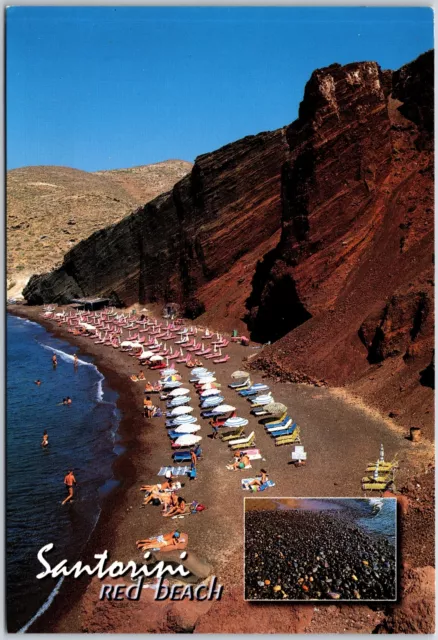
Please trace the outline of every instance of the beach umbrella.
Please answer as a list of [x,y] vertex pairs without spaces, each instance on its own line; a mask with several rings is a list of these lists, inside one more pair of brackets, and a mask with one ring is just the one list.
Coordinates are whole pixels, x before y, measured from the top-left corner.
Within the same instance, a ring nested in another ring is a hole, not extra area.
[[265,410],[272,414],[272,415],[277,417],[282,415],[287,411],[287,407],[283,404],[278,402],[270,402],[265,406]]
[[163,359],[163,357],[158,355],[154,355],[150,358],[150,362],[162,361]]
[[209,377],[204,377],[199,379],[199,383],[202,384],[216,382],[216,378],[212,376],[207,376]]
[[168,404],[167,406],[170,407],[174,407],[184,405],[190,402],[191,398],[188,396],[180,396],[182,397],[177,397],[172,399]]
[[172,420],[172,424],[177,426],[182,424],[195,423],[197,419],[193,416],[187,415],[181,415]]
[[89,331],[95,331],[96,329],[96,327],[95,326],[88,323],[82,322],[78,324],[83,327]]
[[197,374],[207,372],[207,369],[204,367],[196,367],[191,370],[191,373],[197,376]]
[[131,347],[134,348],[142,348],[142,344],[137,341],[133,341],[132,343],[131,341]]
[[166,368],[161,372],[162,374],[162,376],[166,376],[173,375],[177,374],[177,370],[173,368]]
[[218,395],[222,394],[220,393],[222,392],[218,389],[213,389],[215,388],[211,389],[208,389],[201,392],[201,397],[208,397]]
[[247,419],[239,417],[233,417],[235,418],[230,418],[225,421],[224,424],[225,427],[242,427],[247,425],[249,421]]
[[178,381],[181,379],[181,376],[177,375],[164,375],[163,378],[163,382],[167,382]]
[[208,398],[203,402],[201,406],[203,409],[220,405],[223,401],[225,399],[221,396],[213,396],[215,397]]
[[194,409],[192,407],[182,406],[178,406],[180,407],[173,408],[171,412],[171,416],[178,416],[192,413]]
[[241,371],[236,371],[231,374],[231,376],[232,378],[237,379],[243,378],[247,378],[251,375],[247,372]]
[[144,351],[139,357],[139,359],[148,359],[155,354],[151,351]]
[[188,424],[186,425],[180,425],[173,430],[177,433],[188,434],[194,433],[200,430],[202,428],[198,425],[194,424]]
[[179,388],[172,390],[169,394],[169,396],[175,397],[176,396],[183,396],[187,393],[190,393],[189,389],[183,388]]
[[173,381],[171,382],[167,382],[163,385],[163,389],[165,390],[170,389],[174,389],[181,386],[182,384],[182,382],[178,381]]
[[175,444],[178,446],[191,446],[202,440],[202,438],[203,437],[190,434],[185,434],[176,439]]
[[231,405],[223,404],[212,409],[212,413],[214,413],[218,415],[228,413],[233,411],[237,408]]

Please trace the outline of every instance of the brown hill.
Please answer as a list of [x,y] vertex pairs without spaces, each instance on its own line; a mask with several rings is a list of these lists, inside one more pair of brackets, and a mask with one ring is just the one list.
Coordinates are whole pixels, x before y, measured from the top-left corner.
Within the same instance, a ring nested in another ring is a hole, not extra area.
[[155,164],[124,169],[91,173],[66,167],[52,166],[35,166],[19,168],[7,172],[7,235],[8,241],[7,262],[9,295],[20,292],[32,273],[49,270],[61,264],[64,254],[73,246],[96,230],[119,221],[130,212],[169,189],[191,170],[192,164],[185,161],[171,160]]
[[216,327],[249,326],[255,339],[274,342],[257,360],[255,365],[297,381],[323,380],[332,385],[346,385],[405,423],[426,426],[432,436],[433,336],[433,51],[397,71],[382,71],[375,62],[334,65],[314,72],[306,87],[298,119],[286,128],[247,137],[196,159],[193,170],[173,188],[115,226],[100,230],[68,252],[60,270],[32,278],[24,292],[29,303],[64,302],[79,295],[105,294],[124,304],[170,300],[180,302],[187,315],[198,317]]

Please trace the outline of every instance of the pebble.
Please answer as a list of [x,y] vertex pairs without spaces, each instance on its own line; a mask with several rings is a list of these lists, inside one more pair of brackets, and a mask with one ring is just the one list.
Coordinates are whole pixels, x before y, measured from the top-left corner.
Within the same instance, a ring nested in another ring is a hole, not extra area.
[[[267,511],[251,511],[246,514],[245,535],[246,544],[245,555],[245,597],[250,600],[266,600],[279,599],[300,600],[318,599],[325,600],[393,600],[395,596],[395,549],[385,538],[367,532],[354,524],[348,513],[297,510]],[[264,580],[263,574],[273,576]]]

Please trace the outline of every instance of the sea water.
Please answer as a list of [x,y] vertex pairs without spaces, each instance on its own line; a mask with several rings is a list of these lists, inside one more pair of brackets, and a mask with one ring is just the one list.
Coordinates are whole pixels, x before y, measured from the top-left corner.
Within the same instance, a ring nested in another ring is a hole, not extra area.
[[[113,484],[111,467],[117,453],[117,429],[119,417],[116,407],[117,395],[110,388],[89,357],[80,355],[77,368],[73,363],[74,347],[52,336],[40,325],[8,314],[7,319],[7,496],[6,504],[7,550],[7,618],[9,631],[25,630],[29,622],[49,605],[60,585],[59,580],[51,579],[37,580],[36,576],[43,568],[37,559],[38,549],[49,543],[55,544],[49,558],[52,566],[63,559],[77,560],[98,519],[101,493]],[[72,468],[78,484],[73,503],[60,505],[67,494],[63,481],[66,472]],[[45,449],[40,446],[44,429],[48,432],[49,446]],[[62,399],[67,396],[72,397],[72,405],[62,405]],[[55,352],[59,365],[54,370],[51,360]],[[39,387],[34,382],[37,378],[43,382]]]

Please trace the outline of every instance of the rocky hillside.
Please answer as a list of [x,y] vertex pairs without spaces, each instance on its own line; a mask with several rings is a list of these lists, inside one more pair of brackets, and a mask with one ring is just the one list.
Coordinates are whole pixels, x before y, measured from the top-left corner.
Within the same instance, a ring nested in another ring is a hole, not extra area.
[[333,385],[346,385],[390,414],[411,425],[427,426],[432,436],[433,413],[431,409],[433,380],[434,280],[433,55],[431,51],[395,73],[383,72],[373,63],[331,67],[315,72],[307,85],[298,120],[285,130],[290,153],[283,168],[282,189],[283,194],[282,231],[279,244],[258,266],[248,304],[248,324],[258,339],[276,343],[265,349],[255,364],[295,380],[323,380]]
[[405,423],[432,428],[433,338],[433,55],[430,51],[397,71],[382,71],[375,62],[334,65],[314,72],[307,84],[297,120],[283,129],[246,138],[197,159],[191,172],[168,192],[114,226],[100,230],[68,252],[60,270],[31,279],[24,293],[31,304],[66,301],[72,296],[92,294],[112,295],[122,303],[173,300],[180,302],[188,315],[225,328],[247,324],[256,340],[275,343],[265,349],[254,365],[297,381],[323,381],[335,385],[346,385]]
[[96,230],[119,221],[130,212],[164,192],[168,191],[174,184],[190,171],[192,164],[184,161],[171,160],[162,163],[117,170],[92,173],[60,166],[33,166],[7,171],[7,177],[8,293],[19,293],[32,273],[46,271],[61,264],[65,253],[73,246]]

